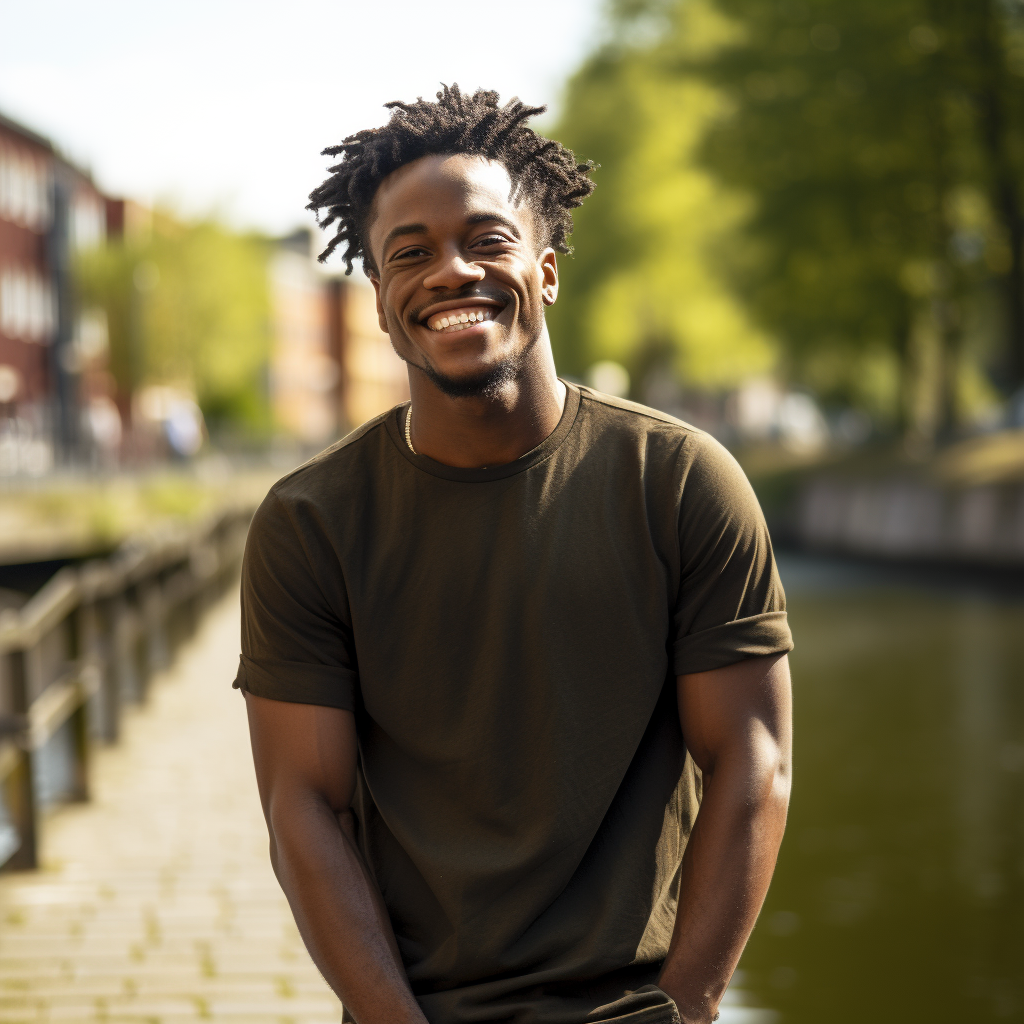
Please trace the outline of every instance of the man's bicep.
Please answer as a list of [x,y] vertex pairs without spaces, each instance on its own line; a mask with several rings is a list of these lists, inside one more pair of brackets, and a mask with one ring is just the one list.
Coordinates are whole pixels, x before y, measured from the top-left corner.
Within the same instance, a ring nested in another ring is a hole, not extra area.
[[264,811],[269,815],[271,801],[279,796],[287,801],[304,792],[321,796],[337,813],[348,810],[354,791],[357,751],[355,720],[352,712],[332,707],[268,699],[246,692],[245,697],[255,769]]
[[686,745],[698,767],[705,772],[712,772],[719,757],[732,751],[772,748],[788,763],[791,743],[791,694],[788,656],[784,653],[749,658],[721,668],[677,676],[678,711]]

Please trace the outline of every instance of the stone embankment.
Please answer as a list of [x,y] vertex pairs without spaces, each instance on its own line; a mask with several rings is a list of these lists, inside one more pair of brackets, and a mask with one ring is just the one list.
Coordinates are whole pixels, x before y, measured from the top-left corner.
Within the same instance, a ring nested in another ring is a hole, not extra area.
[[1024,567],[1024,431],[1015,431],[965,442],[928,461],[897,464],[880,468],[841,464],[804,473],[792,492],[782,532],[804,549],[886,559],[968,564],[1001,568]]

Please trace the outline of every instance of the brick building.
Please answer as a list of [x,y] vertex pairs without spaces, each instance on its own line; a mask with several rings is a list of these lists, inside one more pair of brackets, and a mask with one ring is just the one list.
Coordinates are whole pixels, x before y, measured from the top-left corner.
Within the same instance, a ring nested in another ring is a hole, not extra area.
[[[126,459],[154,456],[142,443],[132,412],[138,394],[118,390],[110,373],[107,313],[101,308],[83,308],[77,303],[72,279],[76,253],[108,242],[146,243],[153,231],[153,212],[129,200],[103,197],[86,174],[62,157],[48,140],[0,114],[0,477],[21,473],[40,473],[62,463],[116,466]],[[304,228],[270,247],[267,274],[271,311],[270,398],[276,430],[308,450],[320,447],[409,396],[406,371],[377,322],[372,288],[363,280],[328,274],[314,261],[312,233]]]
[[269,264],[273,340],[270,371],[271,401],[276,428],[308,448],[323,447],[352,428],[408,398],[408,380],[405,366],[393,350],[388,337],[378,326],[373,290],[361,275],[347,278],[326,274],[313,257],[312,233],[304,228],[278,242]]
[[[106,235],[106,202],[87,175],[59,155],[48,140],[0,114],[0,473],[44,470],[53,461],[73,458],[80,442],[79,377],[83,368],[78,348],[82,333],[71,284],[73,252],[103,243]],[[102,347],[102,324],[85,323],[84,335],[86,346]]]

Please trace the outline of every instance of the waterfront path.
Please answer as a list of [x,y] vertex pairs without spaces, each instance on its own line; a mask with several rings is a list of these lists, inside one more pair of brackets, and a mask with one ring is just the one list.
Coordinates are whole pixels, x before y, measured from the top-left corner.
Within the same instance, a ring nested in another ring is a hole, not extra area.
[[238,662],[238,592],[233,592],[209,613],[172,668],[154,681],[146,706],[126,715],[120,744],[97,752],[92,765],[92,801],[62,808],[49,816],[42,830],[42,871],[0,876],[0,1023],[93,1021],[114,1024],[176,1024],[200,1020],[256,1024],[338,1024],[341,1007],[308,958],[269,864],[266,832],[256,791],[242,699],[230,686]]

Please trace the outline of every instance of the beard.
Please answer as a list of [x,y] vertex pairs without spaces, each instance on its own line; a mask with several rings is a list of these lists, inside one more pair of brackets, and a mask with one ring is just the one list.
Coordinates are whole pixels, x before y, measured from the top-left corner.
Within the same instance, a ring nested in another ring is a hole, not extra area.
[[440,372],[428,362],[423,366],[419,367],[439,390],[449,398],[463,398],[474,397],[493,398],[498,396],[508,384],[514,381],[518,374],[521,360],[519,356],[510,356],[483,372],[467,377],[452,377]]

